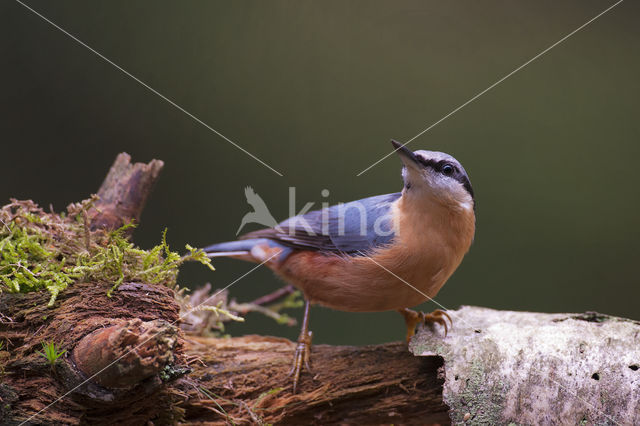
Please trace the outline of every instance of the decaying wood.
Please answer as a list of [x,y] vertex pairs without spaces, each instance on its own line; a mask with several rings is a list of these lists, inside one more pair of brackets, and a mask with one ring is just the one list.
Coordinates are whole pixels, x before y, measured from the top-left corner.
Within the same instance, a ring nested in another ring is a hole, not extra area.
[[138,318],[130,320],[124,320],[105,328],[101,328],[83,337],[74,348],[72,355],[75,365],[85,376],[90,377],[93,382],[107,388],[125,388],[133,386],[159,373],[165,366],[174,361],[173,353],[176,346],[178,337],[176,328],[173,324],[160,320],[143,322]]
[[295,344],[285,339],[256,336],[246,336],[232,339],[200,338],[188,338],[185,351],[192,360],[191,367],[193,371],[181,384],[187,399],[183,404],[186,423],[213,422],[217,424],[231,423],[316,424],[427,424],[448,422],[447,408],[442,401],[442,359],[438,357],[414,357],[408,352],[406,343],[392,343],[383,345],[362,347],[317,345],[312,348],[312,374],[302,375],[299,394],[291,394],[291,378],[286,376],[290,368]]
[[[182,360],[181,341],[177,326],[179,310],[173,291],[165,286],[142,283],[122,283],[112,297],[106,296],[113,282],[76,282],[59,295],[53,308],[46,305],[50,295],[45,292],[21,294],[0,293],[0,341],[3,345],[0,349],[0,423],[75,424],[82,422],[95,424],[121,422],[128,424],[140,424],[152,419],[170,422],[178,418],[181,411],[172,403],[174,396],[164,383],[174,380],[187,371],[179,366]],[[112,230],[133,219],[138,219],[162,165],[161,161],[154,160],[149,164],[131,164],[128,154],[119,154],[99,192],[101,197],[87,215],[83,209],[86,227],[84,244],[89,250],[90,228]],[[43,342],[55,342],[58,347],[67,349],[65,356],[52,368],[38,352]],[[163,370],[169,363],[172,371]]]
[[95,205],[96,208],[89,212],[92,230],[102,228],[111,229],[116,229],[132,220],[138,222],[149,195],[159,176],[164,164],[161,160],[152,160],[149,164],[141,163],[130,164],[131,158],[127,153],[120,153],[115,161],[98,192],[99,199]]
[[[47,308],[48,293],[2,294],[0,298],[0,310],[13,321],[0,325],[1,339],[6,342],[5,365],[0,394],[3,401],[7,394],[15,394],[17,399],[3,415],[18,422],[27,419],[69,391],[74,391],[31,421],[48,424],[53,423],[77,424],[82,419],[92,419],[91,423],[108,423],[112,420],[132,422],[147,420],[159,410],[161,415],[169,416],[168,402],[172,397],[154,377],[144,374],[149,372],[145,362],[167,356],[167,351],[161,346],[153,353],[133,353],[118,364],[122,371],[107,370],[104,377],[84,383],[88,375],[104,365],[104,359],[97,358],[98,365],[92,365],[93,359],[85,353],[79,353],[84,364],[85,373],[75,365],[74,359],[78,353],[78,343],[114,326],[127,322],[124,318],[147,322],[173,324],[178,318],[179,308],[175,302],[172,290],[161,286],[136,283],[123,283],[110,299],[106,294],[110,283],[76,283],[59,296],[55,308]],[[71,350],[53,370],[36,351],[41,350],[41,342],[54,342]],[[119,380],[129,381],[127,388],[100,386],[100,381],[107,381],[107,385],[119,384]],[[116,347],[124,352],[136,342],[120,342]],[[176,363],[184,362],[178,349],[173,354]],[[163,339],[177,339],[177,330],[172,334],[163,334]],[[114,356],[107,353],[105,358]],[[135,380],[126,376],[134,376]]]

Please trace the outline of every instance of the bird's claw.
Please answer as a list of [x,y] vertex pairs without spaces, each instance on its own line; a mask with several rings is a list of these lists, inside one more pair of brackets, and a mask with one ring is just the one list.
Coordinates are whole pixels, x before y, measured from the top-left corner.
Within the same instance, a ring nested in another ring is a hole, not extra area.
[[423,322],[426,326],[426,324],[438,324],[443,326],[445,333],[445,337],[447,336],[449,327],[447,324],[447,319],[450,326],[452,326],[452,320],[450,316],[444,310],[436,309],[432,313],[426,314],[422,313],[423,317]]
[[293,384],[292,389],[293,393],[296,393],[297,387],[302,369],[303,365],[307,371],[312,374],[310,363],[310,352],[313,333],[309,331],[305,334],[301,334],[299,337],[295,352],[292,366],[287,376],[293,376]]
[[438,324],[444,327],[445,334],[445,338],[448,333],[449,326],[447,324],[447,319],[451,327],[452,325],[452,319],[445,311],[438,309],[430,313],[426,314],[422,312],[418,312],[407,308],[402,309],[398,310],[404,317],[407,328],[407,334],[406,339],[408,343],[415,333],[416,326],[419,324]]

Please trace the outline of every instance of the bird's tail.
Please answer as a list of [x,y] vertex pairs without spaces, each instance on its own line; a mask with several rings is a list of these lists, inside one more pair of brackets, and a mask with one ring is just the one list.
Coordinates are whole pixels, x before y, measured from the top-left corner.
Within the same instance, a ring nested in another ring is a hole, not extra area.
[[215,257],[230,257],[245,256],[250,254],[251,249],[256,245],[266,240],[263,239],[249,239],[243,240],[225,242],[214,244],[202,249],[210,258]]
[[203,249],[209,258],[218,257],[230,257],[252,262],[260,262],[265,263],[270,261],[280,263],[286,260],[289,255],[293,252],[293,249],[284,246],[278,242],[265,238],[249,238],[251,239],[240,240],[220,243],[208,246]]

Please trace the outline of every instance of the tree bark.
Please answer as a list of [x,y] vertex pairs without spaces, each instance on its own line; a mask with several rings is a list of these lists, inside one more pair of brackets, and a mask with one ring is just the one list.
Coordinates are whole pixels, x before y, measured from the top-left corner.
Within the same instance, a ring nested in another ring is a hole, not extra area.
[[318,345],[312,347],[312,374],[303,373],[297,394],[291,393],[291,378],[287,376],[296,344],[286,339],[258,336],[246,336],[229,339],[205,338],[188,338],[185,350],[192,359],[193,370],[188,379],[182,381],[186,422],[197,424],[202,422],[246,424],[374,424],[423,424],[448,423],[447,409],[442,400],[443,369],[441,357],[416,357],[409,353],[405,342],[363,347]]
[[[76,283],[60,294],[54,308],[47,307],[48,294],[43,292],[23,294],[0,294],[0,311],[11,320],[0,323],[0,341],[6,342],[0,353],[0,400],[0,424],[18,424],[27,420],[33,424],[112,424],[118,422],[125,424],[140,424],[152,418],[175,419],[177,415],[173,409],[173,394],[155,374],[170,357],[177,366],[184,363],[178,331],[169,325],[177,322],[179,309],[171,289],[162,286],[137,283],[123,283],[110,299],[106,294],[112,283]],[[166,340],[175,341],[174,345],[145,346],[132,351],[139,344],[142,326],[149,323],[168,328],[154,342]],[[41,342],[55,342],[68,351],[54,369],[35,351],[42,351]],[[124,338],[101,341],[95,337],[114,329],[130,331]],[[106,367],[110,362],[126,352],[127,356],[97,376],[87,381],[92,375]],[[82,348],[87,343],[94,343],[101,352],[102,357],[90,353]]]

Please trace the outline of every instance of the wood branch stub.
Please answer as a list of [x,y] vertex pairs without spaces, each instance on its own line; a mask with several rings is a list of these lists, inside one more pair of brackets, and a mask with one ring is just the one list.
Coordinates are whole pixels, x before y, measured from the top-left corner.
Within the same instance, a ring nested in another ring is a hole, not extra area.
[[131,164],[131,157],[126,153],[120,153],[116,159],[98,192],[99,199],[96,203],[94,208],[89,213],[92,230],[104,228],[109,230],[116,229],[132,220],[139,221],[141,213],[164,165],[161,160],[152,160],[149,164],[137,163]]
[[144,322],[137,317],[93,332],[82,338],[73,351],[72,356],[76,365],[85,376],[92,377],[93,382],[108,388],[128,388],[158,373],[167,365],[174,360],[173,353],[177,343],[178,331],[176,327],[166,321],[158,320]]
[[360,347],[317,345],[312,348],[312,363],[313,375],[302,375],[299,394],[291,394],[291,381],[287,374],[290,368],[295,344],[285,339],[256,336],[246,336],[232,339],[200,338],[188,338],[185,350],[193,361],[190,366],[194,371],[179,383],[187,397],[183,404],[186,422],[201,422],[246,424],[260,422],[280,424],[424,424],[448,422],[447,408],[442,401],[442,357],[414,357],[408,352],[406,344],[400,343]]

